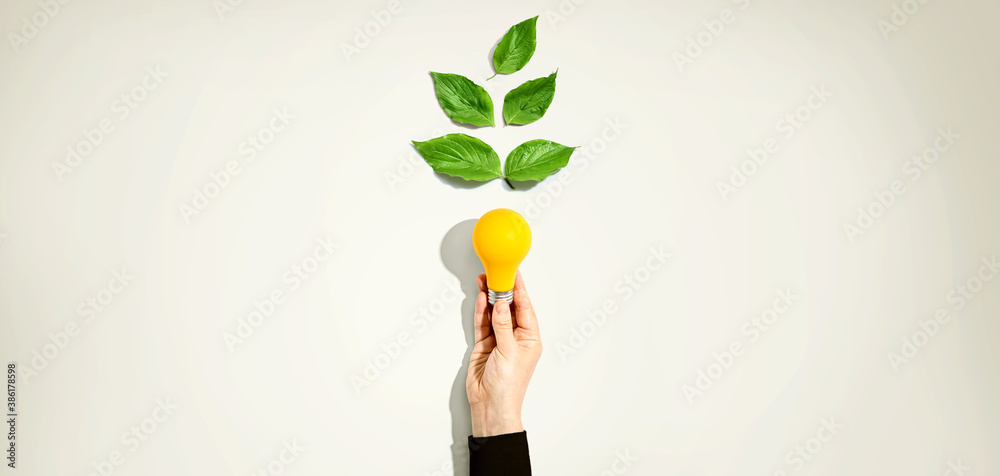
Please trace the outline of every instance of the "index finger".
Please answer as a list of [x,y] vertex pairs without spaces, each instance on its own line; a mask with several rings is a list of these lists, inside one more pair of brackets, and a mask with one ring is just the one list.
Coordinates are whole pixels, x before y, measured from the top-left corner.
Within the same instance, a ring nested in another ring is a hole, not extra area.
[[492,334],[492,327],[489,307],[487,301],[487,296],[485,292],[480,292],[477,296],[473,318],[474,334],[475,343],[481,342]]

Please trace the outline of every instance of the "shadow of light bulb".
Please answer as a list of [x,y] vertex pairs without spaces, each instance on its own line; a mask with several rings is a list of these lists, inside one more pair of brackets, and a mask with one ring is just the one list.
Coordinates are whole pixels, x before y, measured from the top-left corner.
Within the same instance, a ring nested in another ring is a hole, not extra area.
[[467,438],[472,433],[470,408],[465,387],[468,370],[469,361],[474,343],[473,314],[479,290],[476,282],[478,275],[483,273],[484,269],[473,248],[472,241],[472,233],[477,220],[469,219],[458,223],[449,230],[442,239],[440,253],[442,263],[458,280],[465,297],[461,306],[461,319],[463,332],[467,346],[452,386],[449,402],[449,406],[452,420],[452,432],[453,442],[451,448],[454,476],[468,476],[469,460]]

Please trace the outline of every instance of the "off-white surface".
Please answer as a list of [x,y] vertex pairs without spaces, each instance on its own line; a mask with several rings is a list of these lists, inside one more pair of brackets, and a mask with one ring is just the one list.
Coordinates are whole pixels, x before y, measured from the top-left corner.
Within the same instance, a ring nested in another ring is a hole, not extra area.
[[[489,209],[507,206],[528,215],[536,241],[522,269],[537,308],[545,349],[523,408],[536,475],[747,475],[942,474],[959,464],[975,475],[1000,474],[999,280],[988,281],[962,310],[947,297],[978,273],[981,258],[1000,253],[998,4],[992,1],[928,2],[886,40],[877,23],[892,16],[892,1],[683,1],[491,2],[404,0],[389,24],[348,62],[342,50],[387,2],[247,0],[220,19],[210,0],[150,1],[71,1],[15,53],[8,40],[0,54],[0,358],[26,369],[71,322],[79,331],[42,369],[19,384],[18,463],[17,475],[84,475],[118,450],[120,475],[250,474],[282,456],[284,442],[307,448],[283,469],[284,474],[450,474],[468,431],[461,366],[468,346],[466,328],[479,266],[467,245],[471,221]],[[490,49],[510,25],[539,13],[539,47],[524,71],[486,82],[499,112],[506,91],[559,68],[556,98],[545,118],[529,126],[470,130],[449,123],[435,101],[428,70],[462,73],[480,84],[491,74]],[[488,141],[503,156],[517,144],[536,137],[583,147],[566,170],[530,190],[509,191],[499,179],[471,189],[437,176],[413,156],[409,142],[451,132],[466,132]],[[179,208],[233,158],[243,169],[202,213],[185,222]],[[84,162],[60,181],[51,166],[106,117],[116,127]],[[780,148],[739,190],[723,199],[716,186],[770,137]],[[223,338],[276,289],[286,294],[282,305],[231,354]],[[852,243],[843,228],[896,179],[907,191]],[[735,19],[692,64],[679,71],[674,56],[728,8]],[[746,350],[692,405],[683,391],[734,341]],[[941,308],[952,318],[909,362],[895,367],[889,358]],[[295,117],[251,163],[238,153],[241,142],[267,125],[277,107]],[[961,138],[915,182],[903,163],[925,150],[948,125]],[[156,65],[168,76],[125,119],[111,108]],[[76,312],[123,268],[135,279],[90,321]],[[297,289],[282,276],[313,253],[321,236],[340,245]],[[812,87],[834,94],[788,139],[775,122],[808,102]],[[756,341],[742,327],[788,289],[797,298]],[[352,380],[403,332],[409,344],[359,392]],[[33,0],[15,0],[0,6],[0,31],[15,32],[41,8]],[[140,445],[126,443],[121,436],[155,413],[157,399],[178,405]],[[607,299],[618,309],[601,327],[583,323]],[[654,247],[673,255],[651,275],[641,271]],[[617,282],[636,272],[648,281],[628,295]],[[436,302],[459,278],[463,299]],[[794,450],[808,444],[818,453],[799,466]],[[830,440],[823,419],[842,426]],[[609,120],[626,126],[620,133],[605,132]]]

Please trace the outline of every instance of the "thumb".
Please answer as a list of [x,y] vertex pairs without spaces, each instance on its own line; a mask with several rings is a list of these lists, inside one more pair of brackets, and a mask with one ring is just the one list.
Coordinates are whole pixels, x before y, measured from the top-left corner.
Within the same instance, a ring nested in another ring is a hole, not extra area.
[[502,353],[508,356],[512,355],[516,348],[516,344],[513,333],[512,322],[512,318],[508,302],[504,300],[500,300],[493,306],[492,327],[496,340],[497,346]]

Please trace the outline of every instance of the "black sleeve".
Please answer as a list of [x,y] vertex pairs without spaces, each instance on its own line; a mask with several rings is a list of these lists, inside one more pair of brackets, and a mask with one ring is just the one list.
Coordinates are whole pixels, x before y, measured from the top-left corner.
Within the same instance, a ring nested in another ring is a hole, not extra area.
[[468,441],[470,452],[470,476],[531,476],[531,469],[526,431],[489,437],[475,438],[470,436]]

